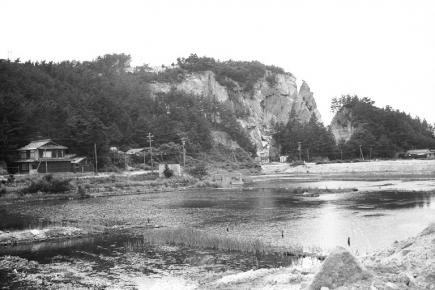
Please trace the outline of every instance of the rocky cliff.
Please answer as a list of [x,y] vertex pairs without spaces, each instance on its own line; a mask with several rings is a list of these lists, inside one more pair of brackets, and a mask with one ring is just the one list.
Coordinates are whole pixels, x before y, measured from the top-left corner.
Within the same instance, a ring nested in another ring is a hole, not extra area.
[[341,108],[335,115],[331,122],[330,126],[332,134],[333,134],[337,144],[344,141],[345,142],[349,141],[352,136],[357,130],[357,125],[352,122],[352,111],[347,108]]
[[[223,85],[216,79],[216,75],[210,71],[196,72],[187,74],[181,82],[174,83],[162,82],[155,82],[150,85],[151,91],[154,95],[161,93],[166,93],[173,89],[194,95],[212,98],[220,102],[228,104],[234,111],[240,124],[246,129],[252,141],[257,146],[257,154],[260,156],[269,156],[272,140],[272,136],[274,125],[278,123],[287,123],[290,113],[294,114],[301,122],[308,122],[313,115],[319,120],[321,119],[320,113],[317,109],[313,95],[307,83],[303,81],[300,87],[297,86],[296,79],[293,75],[286,73],[273,73],[267,70],[264,76],[257,80],[250,91],[243,90],[241,85],[235,81],[228,79],[226,81],[231,83],[231,89]],[[214,140],[219,143],[228,144],[232,144],[230,140],[223,140],[226,135],[220,134],[213,134],[220,137]]]

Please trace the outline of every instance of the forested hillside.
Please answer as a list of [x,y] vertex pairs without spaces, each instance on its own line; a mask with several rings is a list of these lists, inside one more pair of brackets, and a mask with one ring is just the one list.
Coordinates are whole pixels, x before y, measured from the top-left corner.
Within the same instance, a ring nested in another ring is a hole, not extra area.
[[[15,158],[16,149],[37,138],[50,138],[70,148],[69,152],[92,157],[95,143],[98,150],[99,164],[109,164],[109,146],[114,146],[124,149],[148,146],[146,135],[150,132],[154,135],[153,147],[177,147],[183,137],[187,138],[187,152],[192,155],[210,151],[213,147],[212,130],[224,131],[253,157],[258,150],[252,142],[252,133],[259,132],[256,136],[258,143],[263,137],[266,117],[275,117],[287,108],[281,104],[299,104],[292,107],[288,121],[275,124],[274,140],[281,154],[290,155],[292,159],[299,159],[298,142],[302,145],[301,155],[304,160],[319,157],[333,159],[359,158],[361,146],[365,156],[371,151],[374,158],[389,158],[402,151],[414,148],[435,148],[435,140],[432,126],[425,121],[387,107],[382,109],[375,107],[371,99],[346,96],[333,100],[332,107],[336,115],[329,129],[316,119],[316,108],[309,109],[314,102],[307,102],[307,98],[313,96],[308,87],[301,95],[301,88],[297,91],[293,76],[277,67],[264,65],[258,62],[226,61],[221,62],[207,57],[199,57],[193,54],[186,58],[177,58],[177,63],[157,71],[147,66],[130,67],[130,56],[122,54],[100,56],[94,61],[39,62],[35,63],[5,60],[0,60],[0,159],[9,162]],[[151,92],[150,86],[155,83],[180,84],[188,75],[211,70],[215,79],[228,93],[228,101],[222,102],[204,95],[195,95],[173,89],[164,93]],[[294,89],[293,95],[283,99],[281,89],[288,86]],[[260,85],[264,92],[255,92]],[[305,122],[299,118],[305,115]],[[245,122],[245,129],[240,125]]]
[[361,145],[366,156],[372,151],[372,157],[388,158],[393,157],[398,153],[411,149],[421,149],[430,148],[435,149],[434,127],[425,120],[413,117],[406,113],[395,110],[391,107],[379,108],[374,105],[374,101],[368,98],[362,98],[347,95],[340,98],[334,98],[331,105],[331,110],[337,112],[331,124],[331,128],[334,133],[336,140],[339,146],[344,152],[346,156],[353,157],[359,156],[359,145]]
[[[107,162],[108,150],[111,145],[125,148],[147,146],[146,134],[150,132],[154,135],[155,147],[170,142],[180,143],[180,137],[187,137],[187,149],[190,154],[207,151],[212,147],[211,129],[223,129],[248,152],[255,152],[255,148],[235,118],[231,110],[223,104],[214,102],[208,99],[173,91],[153,98],[149,91],[148,84],[157,79],[174,74],[175,69],[168,69],[160,73],[156,73],[146,66],[131,68],[129,55],[115,54],[97,58],[96,60],[83,62],[65,61],[60,63],[46,62],[35,63],[5,60],[0,60],[0,160],[10,161],[14,158],[15,150],[35,138],[52,138],[56,141],[69,147],[71,152],[92,157],[93,144],[96,142],[101,163]],[[181,77],[186,70],[182,68],[177,68],[176,76]]]
[[[286,155],[292,160],[298,160],[300,157],[304,160],[314,160],[321,158],[337,159],[338,155],[338,150],[333,136],[327,128],[313,116],[308,123],[303,123],[299,121],[295,117],[291,117],[289,121],[286,125],[281,124],[277,126],[277,132],[274,137],[280,148],[281,155]],[[300,156],[299,155],[299,142],[300,144]]]

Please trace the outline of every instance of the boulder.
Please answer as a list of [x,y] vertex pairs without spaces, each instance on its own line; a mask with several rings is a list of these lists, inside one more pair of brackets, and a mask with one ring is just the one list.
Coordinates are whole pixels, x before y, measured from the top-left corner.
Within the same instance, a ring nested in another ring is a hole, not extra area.
[[367,279],[371,277],[371,274],[367,272],[351,253],[342,247],[336,247],[329,255],[322,265],[318,272],[314,277],[308,289],[311,290],[319,290],[325,287],[332,289],[342,286],[346,284],[355,282],[363,279]]

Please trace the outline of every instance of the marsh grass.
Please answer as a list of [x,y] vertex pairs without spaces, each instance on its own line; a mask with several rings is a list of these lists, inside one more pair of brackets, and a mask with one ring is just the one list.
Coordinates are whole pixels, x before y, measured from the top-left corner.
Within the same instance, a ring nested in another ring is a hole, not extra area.
[[[143,238],[143,242],[147,244],[162,245],[184,246],[192,248],[206,249],[257,254],[267,255],[274,254],[282,254],[292,256],[300,256],[304,255],[302,246],[277,247],[267,244],[257,239],[253,239],[235,238],[212,234],[203,231],[190,228],[176,228],[174,229],[161,229],[150,231],[144,234]],[[136,246],[140,246],[140,242],[137,242]]]

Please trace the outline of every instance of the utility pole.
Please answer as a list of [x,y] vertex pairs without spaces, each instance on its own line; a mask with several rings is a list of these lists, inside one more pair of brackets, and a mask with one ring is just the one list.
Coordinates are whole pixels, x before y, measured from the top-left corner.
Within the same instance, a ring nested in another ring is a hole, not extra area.
[[341,161],[343,160],[343,151],[341,147],[340,147]]
[[362,149],[362,145],[359,145],[360,153],[360,157],[363,161],[364,159],[364,157]]
[[369,160],[371,161],[372,157],[372,151],[373,147],[371,145],[370,150]]
[[185,167],[185,162],[186,152],[185,147],[186,139],[187,138],[183,137],[181,139],[183,151],[183,167]]
[[310,161],[309,148],[306,149],[307,155],[307,161],[309,162]]
[[152,143],[153,139],[151,138],[155,137],[149,132],[147,136],[147,138],[149,142],[150,157],[151,161],[151,168],[153,174],[154,172],[153,158],[152,149]]
[[97,147],[95,142],[94,144],[94,149],[95,165],[95,173],[97,176],[98,172],[98,167],[97,152]]
[[303,160],[302,159],[301,154],[302,149],[301,144],[301,142],[298,142],[298,146],[299,156],[299,161]]

